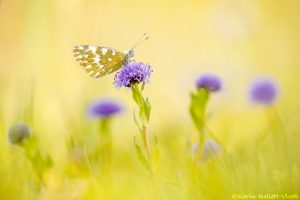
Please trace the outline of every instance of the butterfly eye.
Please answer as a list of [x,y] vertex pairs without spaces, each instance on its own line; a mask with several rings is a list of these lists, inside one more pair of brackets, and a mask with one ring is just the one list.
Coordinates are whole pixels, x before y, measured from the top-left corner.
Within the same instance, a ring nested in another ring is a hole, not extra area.
[[135,53],[134,50],[130,50],[129,53],[130,56],[133,57]]

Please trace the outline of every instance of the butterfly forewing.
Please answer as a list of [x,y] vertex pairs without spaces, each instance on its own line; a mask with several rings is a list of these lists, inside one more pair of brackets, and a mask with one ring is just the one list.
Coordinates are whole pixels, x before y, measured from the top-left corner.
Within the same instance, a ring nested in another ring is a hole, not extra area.
[[73,51],[75,59],[79,62],[79,65],[83,67],[83,68],[90,76],[94,78],[98,78],[111,73],[121,68],[123,64],[125,56],[125,54],[121,52],[111,48],[94,46],[90,45],[80,45],[74,47]]

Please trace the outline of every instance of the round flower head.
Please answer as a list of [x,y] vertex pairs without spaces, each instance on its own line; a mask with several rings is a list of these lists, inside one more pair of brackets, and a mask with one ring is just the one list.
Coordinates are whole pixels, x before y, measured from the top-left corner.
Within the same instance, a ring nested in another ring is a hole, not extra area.
[[92,103],[91,103],[88,109],[88,115],[93,118],[107,118],[116,114],[120,113],[122,110],[122,108],[120,104],[112,100],[99,100]]
[[150,74],[151,74],[153,70],[151,69],[150,65],[140,62],[132,62],[128,64],[124,66],[123,66],[121,70],[115,74],[114,81],[115,79],[114,85],[119,88],[122,87],[131,87],[133,84],[138,83],[148,83],[150,79]]
[[274,80],[269,79],[266,78],[255,81],[255,83],[251,86],[250,93],[250,97],[253,102],[264,105],[271,105],[276,99],[278,94],[278,90],[277,85]]
[[201,75],[196,81],[196,86],[199,88],[203,88],[207,89],[211,92],[216,92],[222,89],[222,84],[221,80],[218,76],[211,74],[203,74],[205,75]]
[[[207,139],[204,143],[201,154],[201,159],[203,160],[207,160],[208,158],[212,158],[216,156],[221,152],[222,148],[217,142],[212,139]],[[195,154],[198,150],[199,147],[199,143],[195,143],[192,147],[192,153]]]
[[215,141],[211,139],[207,139],[205,142],[203,147],[201,156],[203,160],[205,160],[209,158],[213,158],[213,157],[217,156],[222,149],[220,145]]
[[26,139],[30,137],[31,133],[29,127],[24,124],[18,124],[11,126],[8,132],[8,139],[10,143],[15,144],[20,144]]

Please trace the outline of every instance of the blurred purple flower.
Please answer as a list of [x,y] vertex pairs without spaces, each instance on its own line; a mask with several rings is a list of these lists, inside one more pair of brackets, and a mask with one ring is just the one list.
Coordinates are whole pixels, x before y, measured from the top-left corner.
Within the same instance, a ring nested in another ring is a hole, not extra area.
[[140,62],[133,62],[123,66],[121,70],[115,74],[114,81],[115,79],[114,85],[119,88],[122,87],[130,87],[135,83],[142,83],[140,82],[148,83],[150,80],[150,75],[153,71],[150,66],[150,65]]
[[107,100],[109,99],[103,100],[104,99],[93,102],[89,105],[88,110],[88,115],[93,118],[107,118],[119,113],[122,112],[122,107],[118,102],[111,100]]
[[8,139],[10,143],[15,144],[20,144],[26,139],[30,137],[31,133],[31,131],[27,125],[23,124],[14,124],[16,125],[11,126],[8,132]]
[[[207,158],[212,158],[218,155],[222,150],[222,148],[215,140],[211,139],[206,139],[203,146],[201,154],[201,157],[200,157],[202,161],[209,159]],[[194,155],[198,151],[199,145],[199,143],[195,143],[192,148],[192,152]]]
[[261,78],[263,79],[256,80],[250,89],[250,97],[253,102],[264,105],[271,105],[276,99],[278,95],[278,89],[277,85],[275,81],[270,79],[271,78]]
[[202,74],[196,81],[196,86],[199,88],[205,88],[209,90],[211,92],[216,92],[220,90],[221,90],[222,86],[222,82],[220,78],[217,76],[213,74]]
[[207,139],[204,144],[201,156],[202,159],[205,160],[209,158],[212,158],[216,156],[221,152],[222,148],[215,140],[211,139]]

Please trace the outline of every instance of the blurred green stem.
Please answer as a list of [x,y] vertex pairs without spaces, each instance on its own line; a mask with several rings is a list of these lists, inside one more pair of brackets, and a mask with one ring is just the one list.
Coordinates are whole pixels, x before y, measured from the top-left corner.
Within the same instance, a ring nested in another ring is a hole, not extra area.
[[268,135],[271,135],[273,139],[278,138],[280,142],[286,143],[286,138],[283,131],[282,124],[282,123],[278,114],[275,107],[269,107],[264,110],[267,122],[267,129],[260,138],[259,138],[257,143],[260,144],[264,142]]
[[199,157],[200,157],[204,143],[206,135],[205,136],[206,118],[206,110],[207,104],[209,100],[210,95],[210,91],[206,89],[202,88],[197,88],[197,90],[190,95],[190,112],[193,122],[197,129],[199,134],[199,140],[198,149],[195,156],[196,156],[197,161]]
[[272,107],[267,108],[265,112],[266,112],[266,117],[268,121],[268,131],[273,139],[277,144],[282,146],[285,152],[286,156],[288,155],[286,151],[287,142],[287,138],[284,132],[283,128],[283,124],[275,107],[272,106]]
[[268,123],[270,131],[275,132],[273,133],[283,134],[283,129],[282,131],[283,125],[282,127],[282,122],[277,111],[275,107],[272,106],[272,107],[267,108],[266,110],[266,114],[268,121]]
[[112,157],[112,136],[110,131],[110,127],[111,119],[109,118],[102,118],[100,121],[99,129],[100,137],[100,154],[103,167],[107,169],[110,168]]

